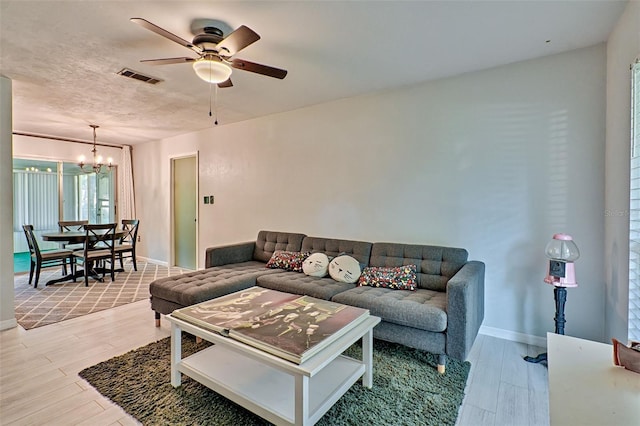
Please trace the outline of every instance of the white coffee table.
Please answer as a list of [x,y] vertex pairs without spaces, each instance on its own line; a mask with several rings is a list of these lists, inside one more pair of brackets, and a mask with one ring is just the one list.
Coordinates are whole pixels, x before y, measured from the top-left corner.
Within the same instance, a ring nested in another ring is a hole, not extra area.
[[[371,316],[358,324],[316,355],[300,365],[285,360],[245,344],[168,315],[171,326],[171,384],[175,387],[181,386],[181,374],[187,375],[218,393],[276,425],[314,425],[361,376],[365,387],[372,388],[373,327],[380,322],[380,318]],[[184,359],[181,355],[181,335],[184,331],[215,344]],[[342,355],[343,351],[362,338],[363,354],[361,361]]]

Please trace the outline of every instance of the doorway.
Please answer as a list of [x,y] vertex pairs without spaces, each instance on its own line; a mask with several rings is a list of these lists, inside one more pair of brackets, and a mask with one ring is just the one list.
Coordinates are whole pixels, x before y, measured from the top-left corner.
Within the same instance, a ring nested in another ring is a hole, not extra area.
[[197,224],[198,168],[198,159],[197,154],[171,158],[172,211],[172,233],[173,265],[193,270],[197,269]]

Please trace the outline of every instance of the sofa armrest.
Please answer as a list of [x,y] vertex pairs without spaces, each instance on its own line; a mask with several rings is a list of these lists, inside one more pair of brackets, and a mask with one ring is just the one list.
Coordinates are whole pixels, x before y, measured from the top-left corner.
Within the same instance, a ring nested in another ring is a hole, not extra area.
[[460,360],[465,360],[477,335],[484,318],[484,289],[485,263],[478,261],[469,261],[447,282],[447,323],[446,354]]
[[253,260],[253,255],[255,247],[255,242],[248,242],[244,243],[215,247],[206,248],[205,263],[205,268],[207,268],[229,264],[245,262]]

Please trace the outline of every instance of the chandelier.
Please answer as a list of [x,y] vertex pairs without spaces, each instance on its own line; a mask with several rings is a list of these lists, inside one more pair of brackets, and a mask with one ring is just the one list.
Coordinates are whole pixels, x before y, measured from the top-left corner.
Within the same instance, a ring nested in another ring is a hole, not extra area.
[[93,129],[93,146],[92,148],[93,164],[86,164],[84,155],[80,156],[79,161],[79,165],[82,170],[86,173],[101,173],[104,166],[108,171],[113,167],[111,158],[107,158],[107,164],[104,164],[102,156],[97,155],[96,140],[96,130],[100,126],[92,124],[88,125]]

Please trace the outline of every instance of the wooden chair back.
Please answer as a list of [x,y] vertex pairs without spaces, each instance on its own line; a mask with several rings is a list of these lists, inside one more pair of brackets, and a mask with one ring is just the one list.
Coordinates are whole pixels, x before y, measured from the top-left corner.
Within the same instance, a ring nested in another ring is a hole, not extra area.
[[31,256],[35,254],[36,258],[41,258],[41,253],[37,241],[33,232],[34,228],[33,225],[23,225],[23,228]]
[[58,223],[60,232],[71,231],[81,231],[84,229],[83,226],[88,224],[88,220],[79,220],[75,221],[59,221]]
[[137,237],[139,221],[138,219],[122,219],[122,229],[125,233],[120,239],[120,244],[129,244],[135,246],[137,241]]
[[109,250],[113,256],[115,244],[115,232],[117,224],[115,223],[110,223],[106,224],[84,224],[85,234],[85,242],[84,246],[85,256],[89,251],[102,250]]
[[37,288],[37,286],[39,279],[41,268],[51,266],[62,266],[62,271],[63,275],[66,275],[66,271],[67,261],[69,261],[73,267],[73,263],[72,252],[69,250],[59,250],[47,251],[43,254],[40,249],[34,233],[34,229],[33,225],[23,225],[23,230],[25,234],[29,248],[31,261],[30,263],[29,284],[31,284],[35,271],[35,277],[34,288]]

